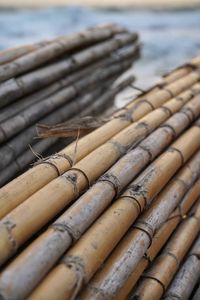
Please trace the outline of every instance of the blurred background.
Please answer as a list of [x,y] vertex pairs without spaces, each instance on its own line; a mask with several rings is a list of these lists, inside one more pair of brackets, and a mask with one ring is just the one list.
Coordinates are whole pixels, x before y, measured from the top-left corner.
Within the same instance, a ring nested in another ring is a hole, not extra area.
[[79,31],[89,26],[107,22],[116,22],[126,26],[130,30],[139,32],[141,41],[143,45],[142,58],[136,65],[134,73],[139,77],[141,86],[147,87],[157,81],[158,77],[162,74],[192,58],[200,53],[200,0],[125,0],[121,1],[117,0],[79,0],[74,1],[62,0],[36,0],[32,1],[24,0],[0,0],[0,50],[18,45],[31,43],[37,41],[50,38],[70,32]]

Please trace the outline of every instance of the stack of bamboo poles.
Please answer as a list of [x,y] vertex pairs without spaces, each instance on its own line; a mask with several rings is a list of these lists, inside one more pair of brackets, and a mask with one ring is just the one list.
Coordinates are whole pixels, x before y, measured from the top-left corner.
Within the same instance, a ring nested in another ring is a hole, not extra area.
[[[44,299],[92,299],[127,299],[130,293],[133,299],[159,299],[163,296],[169,299],[174,292],[179,296],[184,294],[185,300],[199,281],[199,242],[198,237],[200,230],[200,134],[200,56],[165,77],[163,83],[142,94],[120,110],[106,123],[78,141],[71,144],[55,155],[41,161],[34,167],[8,184],[0,190],[0,262],[2,269],[0,276],[0,299],[29,299],[33,300]],[[192,282],[188,277],[195,263]],[[186,286],[179,282],[184,272]],[[187,287],[187,295],[183,290]]]
[[139,56],[138,34],[130,32],[119,26],[111,24],[92,28],[80,33],[62,37],[42,43],[9,50],[0,54],[0,170],[0,187],[13,177],[16,173],[22,171],[34,157],[28,146],[31,142],[36,152],[43,153],[58,140],[50,140],[39,141],[32,138],[37,135],[35,127],[36,122],[51,124],[62,122],[68,120],[77,115],[99,114],[113,103],[115,94],[130,84],[133,78],[128,79],[118,86],[111,88],[112,84],[122,73],[128,69]]

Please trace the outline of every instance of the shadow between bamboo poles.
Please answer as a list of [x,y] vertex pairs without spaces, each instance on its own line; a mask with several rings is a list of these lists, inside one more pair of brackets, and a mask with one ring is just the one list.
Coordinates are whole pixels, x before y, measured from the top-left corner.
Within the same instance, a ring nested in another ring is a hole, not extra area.
[[[135,217],[132,216],[131,221],[127,215],[127,210],[114,210],[112,213],[112,224],[109,213],[110,209],[99,219],[75,245],[75,246],[70,249],[59,264],[54,268],[33,293],[28,299],[38,299],[38,297],[47,297],[51,299],[70,299],[76,296],[82,285],[87,283],[109,254],[125,233],[125,227],[128,222],[132,223],[139,213],[138,209],[134,210]],[[55,297],[54,290],[59,291]],[[165,173],[165,167],[161,170]],[[147,248],[149,244],[149,240],[148,239]],[[112,230],[113,225],[115,229]],[[98,240],[96,238],[98,234]]]
[[193,296],[192,300],[199,300],[200,296],[200,283],[199,286],[196,291],[194,296]]
[[131,277],[134,270],[136,269],[139,262],[146,251],[153,238],[154,234],[167,219],[176,206],[180,203],[185,194],[195,181],[198,176],[198,173],[200,165],[200,152],[190,160],[168,184],[161,192],[154,201],[149,210],[140,217],[136,223],[134,223],[132,227],[104,264],[103,268],[97,273],[89,283],[87,288],[80,296],[81,299],[125,299],[124,292],[126,296],[130,290],[123,289],[123,287],[126,283],[129,277]]
[[[200,192],[200,179],[198,179],[194,185],[190,189],[186,194],[181,202],[175,210],[171,213],[169,217],[157,232],[153,238],[152,244],[145,254],[141,259],[122,287],[118,292],[118,295],[116,296],[116,300],[122,300],[126,299],[129,294],[144,271],[157,255],[175,229],[179,223],[187,217],[188,212],[197,200],[199,196]],[[130,230],[113,254],[110,258],[108,267],[105,266],[101,276],[103,278],[104,271],[106,275],[106,268],[109,272],[109,266],[111,266],[114,262],[118,260],[121,254],[128,250],[129,246],[134,236],[133,230]],[[97,274],[93,280],[94,287],[99,285],[100,278],[100,274]],[[83,295],[83,299],[88,294],[92,293],[92,289],[88,287]]]
[[[3,188],[0,193],[0,202],[6,202],[10,204],[10,210],[22,202],[29,196],[58,176],[58,174],[54,167],[45,163],[33,168]],[[131,122],[131,120],[127,121],[123,119],[119,120],[115,119],[109,122],[86,137],[81,139],[78,144],[78,149],[76,155],[76,161],[78,161],[105,142],[119,131],[128,126]],[[141,99],[137,99],[132,106],[132,117],[136,121],[143,116],[152,110],[152,105]],[[180,79],[176,82],[167,86],[167,90],[169,90],[176,95],[177,91],[176,86],[181,86],[184,90],[197,81],[200,76],[196,73],[192,73],[187,76]],[[52,158],[54,163],[61,174],[67,171],[71,165],[66,159],[61,157],[58,159]],[[158,107],[171,98],[171,97],[167,91],[161,90],[157,94],[161,98],[156,97],[154,103],[154,107]],[[58,154],[64,155],[66,158],[72,156],[73,158],[74,144],[72,144],[64,149]],[[153,96],[151,93],[151,97],[146,97],[151,103]],[[29,189],[24,188],[28,185]],[[41,176],[37,176],[40,172]]]
[[17,102],[10,105],[0,110],[0,122],[1,122],[11,117],[24,109],[37,102],[65,87],[80,79],[81,77],[88,76],[98,68],[98,70],[102,70],[107,67],[130,58],[134,61],[139,57],[139,45],[128,45],[112,53],[111,57],[101,59],[101,60],[90,65],[82,70],[80,70],[69,76],[65,77],[58,81],[30,95],[18,100]]
[[[106,28],[97,27],[93,29],[89,29],[82,32],[69,35],[64,37],[58,38],[53,42],[17,59],[0,67],[0,81],[4,81],[17,76],[45,64],[46,63],[61,56],[74,50],[76,51],[81,49],[81,47],[87,47],[97,43],[99,43],[111,38],[116,34],[124,32],[124,29],[119,30],[119,27],[110,25]],[[135,32],[135,40],[139,37]]]
[[198,235],[200,228],[200,202],[194,214],[188,218],[181,224],[163,250],[143,276],[143,279],[139,283],[138,287],[134,293],[132,299],[137,299],[138,295],[142,299],[151,299],[149,293],[150,292],[152,297],[156,300],[161,298],[171,281],[178,269],[185,255]]
[[[15,243],[15,249],[13,247],[8,239],[5,245],[2,238],[2,248],[8,247],[8,251],[10,254],[23,242],[36,230],[37,230],[42,226],[68,204],[79,196],[81,192],[89,187],[89,185],[107,170],[116,160],[120,158],[133,143],[142,139],[151,132],[169,117],[169,110],[158,109],[150,114],[139,122],[132,125],[123,132],[122,132],[110,141],[99,148],[86,157],[81,161],[74,165],[72,169],[61,176],[54,180],[45,187],[36,193],[20,206],[19,206],[7,216],[11,223],[16,224],[20,210],[28,210],[24,219],[20,216],[20,224],[26,223],[25,229],[21,235],[20,225],[13,228],[12,232],[18,235],[19,241]],[[181,144],[177,142],[174,149],[173,147],[168,153],[169,161],[174,161],[175,165],[170,170],[164,162],[163,164],[166,169],[166,174],[164,177],[161,173],[161,180],[173,174],[175,168],[179,168],[184,161],[188,159],[191,154],[198,149],[200,141],[199,138],[200,127],[193,126],[188,135],[188,142],[192,138],[197,140],[191,141],[191,145],[184,142],[184,137],[179,139]],[[8,232],[6,217],[1,221],[3,234],[6,238]],[[51,202],[51,206],[49,210],[45,208],[49,206],[49,201]],[[40,208],[40,209],[35,215],[34,210]],[[2,263],[4,260],[4,253],[2,252]],[[12,216],[16,215],[17,219],[15,219],[15,216],[11,222]],[[144,206],[145,198],[142,201]],[[110,160],[106,160],[108,156]]]
[[[2,157],[0,164],[1,167],[4,168],[13,160],[25,149],[27,145],[32,139],[36,134],[35,126],[30,127],[26,129],[10,140],[4,145],[1,146],[0,151],[0,157]],[[89,86],[91,87],[87,87],[87,90],[84,89],[82,93],[82,89],[76,91],[77,95],[77,98],[71,99],[70,103],[67,102],[65,105],[58,108],[42,119],[39,121],[43,123],[56,122],[60,122],[58,113],[62,116],[64,112],[67,116],[71,116],[77,109],[84,109],[84,98],[80,98],[80,95],[90,91],[94,89],[93,85]],[[111,84],[120,72],[126,70],[130,65],[128,61],[124,62],[122,68],[116,73],[111,74],[111,76],[106,76],[106,83],[102,86],[96,88],[97,93],[101,89],[103,90],[106,84],[110,83]],[[49,99],[53,99],[54,102],[59,99],[55,95]],[[65,109],[62,113],[62,107],[65,107]],[[63,98],[62,91],[61,93],[61,98]],[[103,79],[104,76],[99,76]],[[19,118],[20,120],[20,115]]]
[[[85,194],[68,210],[48,230],[25,251],[14,261],[9,270],[9,276],[14,277],[10,274],[16,274],[15,269],[20,263],[20,273],[18,272],[18,276],[12,279],[12,286],[16,297],[21,298],[25,297],[28,293],[37,283],[40,279],[52,266],[70,245],[72,241],[71,238],[74,240],[78,239],[83,232],[88,228],[108,205],[116,194],[114,186],[118,183],[118,194],[125,185],[129,183],[134,176],[151,160],[161,152],[171,141],[177,135],[185,128],[188,121],[184,113],[179,112],[168,120],[165,127],[164,125],[153,133],[138,147],[134,150],[130,152],[125,156],[115,165]],[[49,245],[53,246],[56,240],[56,251],[49,251]],[[130,205],[129,209],[133,209],[131,201],[127,203],[122,201],[126,206]],[[37,258],[33,253],[37,252]],[[94,198],[95,192],[98,197]],[[28,275],[29,270],[31,270],[31,274]],[[16,295],[16,284],[18,293]],[[20,282],[17,282],[20,277]],[[151,151],[151,157],[149,154]]]
[[126,60],[111,66],[109,68],[101,71],[98,70],[87,77],[81,79],[69,86],[60,90],[55,94],[46,98],[39,102],[38,102],[27,108],[20,113],[5,121],[0,124],[0,143],[6,142],[10,138],[15,135],[19,132],[35,122],[44,116],[50,113],[62,105],[70,101],[80,94],[84,90],[89,88],[93,86],[99,82],[99,80],[104,80],[110,77],[115,74],[120,74],[131,65],[132,60]]
[[200,237],[195,241],[194,245],[188,254],[185,260],[185,261],[179,270],[172,282],[170,286],[163,297],[163,299],[167,300],[171,300],[175,299],[180,300],[188,300],[190,297],[194,288],[200,277]]
[[[105,92],[103,91],[110,86],[113,79],[107,81],[106,85],[103,85],[95,91],[80,98],[81,102],[76,99],[76,102],[73,102],[66,106],[61,108],[55,112],[56,114],[54,119],[53,117],[53,123],[65,121],[73,115],[77,114],[81,114],[81,116],[87,116],[88,114],[97,115],[103,111],[112,104],[114,100],[114,96],[120,91],[133,82],[134,78],[130,76],[119,85]],[[16,173],[21,171],[36,157],[30,150],[27,150],[21,155],[15,158],[15,160],[3,170],[0,175],[0,186],[6,183],[10,179],[15,176]],[[58,140],[54,139],[52,140],[42,141],[35,144],[34,150],[40,154],[44,152],[48,148]],[[27,131],[25,131],[25,138],[23,134],[23,139],[24,143],[28,144],[32,139],[35,132],[35,128],[32,128],[31,133],[33,134],[27,135]],[[49,116],[44,121],[45,123],[48,122]],[[19,136],[17,140],[19,142]]]
[[111,40],[105,41],[98,45],[92,46],[86,49],[74,54],[67,59],[63,58],[57,62],[51,64],[35,70],[19,77],[10,79],[0,84],[0,106],[2,107],[39,88],[41,88],[57,80],[70,73],[90,64],[92,61],[94,62],[108,55],[112,52],[135,40],[135,35],[130,33],[125,33],[118,35],[114,36]]

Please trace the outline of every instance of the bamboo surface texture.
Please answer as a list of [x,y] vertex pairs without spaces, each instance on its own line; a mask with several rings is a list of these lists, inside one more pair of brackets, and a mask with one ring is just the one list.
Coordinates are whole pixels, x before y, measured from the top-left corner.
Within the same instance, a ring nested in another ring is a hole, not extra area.
[[[40,160],[37,165],[5,186],[0,191],[0,299],[5,300],[46,300],[78,299],[89,300],[134,299],[171,299],[184,295],[185,299],[194,294],[199,278],[199,266],[200,196],[200,110],[199,57],[166,75],[161,83],[144,92],[110,117],[101,126],[72,143],[56,154]],[[108,107],[106,101],[134,79],[129,78],[119,86],[108,89],[117,72],[115,67],[121,64],[122,60],[108,62],[109,58],[104,58],[111,68],[105,71],[105,93],[87,74],[81,84],[82,77],[77,77],[76,86],[80,88],[81,105],[90,102],[80,114],[85,115],[92,110],[98,114],[103,106]],[[42,53],[54,48],[54,42],[45,45],[26,53],[27,58],[19,55],[17,59],[21,67],[15,76],[22,76],[27,70],[23,63],[29,60],[31,72],[34,54],[38,59],[38,69],[44,68],[40,64]],[[107,37],[104,43],[110,42],[116,35],[127,41],[127,32],[116,26],[118,32],[111,37]],[[4,75],[7,81],[11,75],[17,72],[12,62],[7,62],[8,70]],[[18,160],[23,165],[24,151],[6,166]],[[84,94],[81,89],[86,80],[88,88]],[[83,58],[83,66],[90,55],[86,52]],[[55,143],[52,139],[40,141],[42,148],[44,142]],[[124,63],[130,64],[130,57],[125,55]],[[76,37],[74,41],[75,48],[71,49],[70,55],[74,53],[77,44]],[[97,61],[86,70],[86,74],[96,65]],[[107,25],[94,30],[108,30]],[[94,41],[93,47],[102,44]],[[27,106],[23,111],[28,111],[31,107]],[[61,114],[64,106],[58,108]],[[112,74],[108,75],[109,70],[114,70]],[[100,99],[93,103],[95,97]],[[9,117],[3,121],[8,122]]]

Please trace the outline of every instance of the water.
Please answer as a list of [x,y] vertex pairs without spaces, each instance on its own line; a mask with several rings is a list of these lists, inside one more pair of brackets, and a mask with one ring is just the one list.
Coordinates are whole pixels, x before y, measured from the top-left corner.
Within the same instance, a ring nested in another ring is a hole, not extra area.
[[64,7],[60,8],[55,8],[32,10],[28,9],[12,10],[0,10],[0,26],[1,30],[0,37],[0,50],[18,45],[30,43],[64,34],[81,30],[89,26],[107,22],[117,22],[125,26],[129,29],[139,32],[143,46],[142,57],[140,61],[134,68],[139,78],[141,86],[147,86],[157,79],[160,75],[199,54],[200,54],[200,8],[189,10],[177,10],[167,11],[161,10],[157,11],[153,10],[120,10],[98,9],[93,9],[77,7]]

